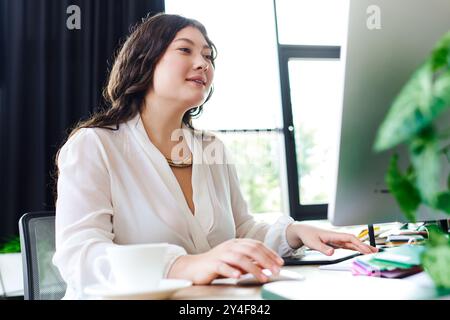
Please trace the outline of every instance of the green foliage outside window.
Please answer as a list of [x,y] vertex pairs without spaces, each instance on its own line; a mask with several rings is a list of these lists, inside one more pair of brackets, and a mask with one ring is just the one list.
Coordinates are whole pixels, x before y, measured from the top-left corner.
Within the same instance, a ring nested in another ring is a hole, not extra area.
[[278,212],[282,211],[280,180],[280,168],[279,164],[280,158],[279,150],[277,148],[277,140],[279,137],[277,133],[248,133],[242,134],[228,133],[220,135],[220,137],[227,147],[233,157],[239,177],[241,189],[248,204],[250,212],[257,214],[259,213]]

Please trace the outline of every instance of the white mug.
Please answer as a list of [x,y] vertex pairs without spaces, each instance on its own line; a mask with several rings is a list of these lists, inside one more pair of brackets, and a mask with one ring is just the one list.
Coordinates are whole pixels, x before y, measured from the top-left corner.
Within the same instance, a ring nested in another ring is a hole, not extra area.
[[[148,291],[158,288],[159,283],[163,276],[164,266],[164,257],[167,251],[168,243],[154,243],[150,244],[120,245],[106,248],[106,256],[99,256],[94,262],[93,272],[100,283],[113,290],[130,291]],[[105,263],[109,263],[111,270],[112,279],[107,279],[102,271],[102,267]]]

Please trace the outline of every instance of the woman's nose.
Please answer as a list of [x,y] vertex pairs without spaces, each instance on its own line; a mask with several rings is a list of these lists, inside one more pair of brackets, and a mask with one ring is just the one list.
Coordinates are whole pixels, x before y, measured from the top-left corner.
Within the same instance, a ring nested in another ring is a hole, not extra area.
[[201,63],[197,64],[195,69],[200,69],[206,71],[207,71],[209,67],[207,63]]
[[195,69],[201,69],[205,71],[207,71],[209,67],[209,65],[207,61],[204,60],[207,58],[201,57],[196,60],[196,65]]

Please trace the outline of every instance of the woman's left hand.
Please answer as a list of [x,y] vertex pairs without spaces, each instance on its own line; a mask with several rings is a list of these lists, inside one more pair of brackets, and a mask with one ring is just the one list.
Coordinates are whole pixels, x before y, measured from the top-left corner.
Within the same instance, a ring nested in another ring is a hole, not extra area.
[[296,248],[304,245],[311,249],[319,251],[329,256],[334,253],[334,248],[343,248],[358,251],[364,254],[377,253],[378,249],[362,242],[355,236],[351,234],[337,232],[325,230],[301,223],[292,223],[287,229],[287,239],[290,246]]

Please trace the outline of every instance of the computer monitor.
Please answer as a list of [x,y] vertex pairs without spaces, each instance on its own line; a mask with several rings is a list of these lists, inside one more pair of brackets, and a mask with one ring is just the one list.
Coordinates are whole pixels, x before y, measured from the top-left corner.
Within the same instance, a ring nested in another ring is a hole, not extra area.
[[[419,65],[423,63],[436,43],[450,28],[450,0],[350,0],[349,25],[347,43],[343,46],[342,57],[346,57],[342,116],[339,136],[337,169],[335,173],[335,182],[328,208],[328,219],[336,226],[371,224],[398,221],[407,221],[392,195],[387,192],[385,177],[390,158],[394,151],[375,153],[373,149],[376,133],[395,97]],[[417,221],[446,219],[450,218],[447,214],[434,212],[422,205],[417,211]],[[408,159],[406,148],[396,149],[399,155],[400,164],[404,170]],[[450,119],[448,111],[443,121],[450,125]],[[441,174],[446,181],[448,170]]]

